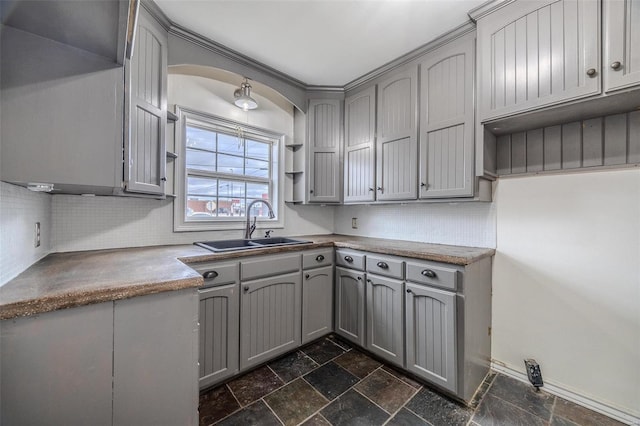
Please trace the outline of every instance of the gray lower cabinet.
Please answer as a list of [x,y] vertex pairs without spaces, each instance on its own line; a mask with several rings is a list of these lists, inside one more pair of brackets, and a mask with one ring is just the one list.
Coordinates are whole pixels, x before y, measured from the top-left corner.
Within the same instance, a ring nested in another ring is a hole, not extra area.
[[[240,342],[240,369],[244,370],[264,362],[278,355],[296,348],[300,345],[301,339],[300,323],[301,313],[301,275],[299,271],[288,274],[242,282],[241,309],[240,325],[241,329]],[[275,261],[268,260],[272,265]]]
[[373,353],[390,362],[399,366],[404,367],[404,282],[400,280],[367,274],[366,282],[367,316],[367,331],[366,348]]
[[319,268],[311,269],[303,271],[302,298],[302,345],[329,333],[333,331],[333,265]]
[[200,343],[199,352],[199,387],[202,389],[221,381],[239,372],[239,283],[235,282],[230,284],[201,289],[199,291],[200,308],[199,313],[200,332],[199,339]]
[[336,267],[335,282],[335,332],[345,338],[361,346],[365,347],[365,287],[364,272],[352,270],[341,267]]
[[406,283],[406,328],[407,370],[436,384],[454,393],[458,392],[457,381],[456,306],[456,293],[411,283]]

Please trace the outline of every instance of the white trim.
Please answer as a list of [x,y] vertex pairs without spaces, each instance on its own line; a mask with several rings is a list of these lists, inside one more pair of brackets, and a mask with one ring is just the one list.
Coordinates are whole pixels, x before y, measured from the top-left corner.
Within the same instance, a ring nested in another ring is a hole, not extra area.
[[[558,384],[545,380],[543,390],[549,393],[560,397],[574,403],[629,425],[640,425],[640,417],[635,416],[618,408],[613,407],[607,404],[581,394],[577,393],[577,391]],[[499,361],[491,360],[491,369],[507,376],[525,383],[530,384],[526,374],[507,365]]]

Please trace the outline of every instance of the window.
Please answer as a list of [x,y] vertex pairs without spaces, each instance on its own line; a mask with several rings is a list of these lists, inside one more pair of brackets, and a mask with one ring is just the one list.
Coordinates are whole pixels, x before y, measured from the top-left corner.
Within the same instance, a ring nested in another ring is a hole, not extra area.
[[225,229],[241,229],[232,222],[245,222],[246,207],[255,200],[269,200],[276,214],[276,219],[268,219],[268,207],[262,203],[256,203],[252,206],[250,214],[257,217],[261,221],[269,221],[278,226],[278,149],[282,136],[238,123],[181,109],[181,133],[175,142],[179,153],[180,169],[183,173],[178,173],[184,182],[184,194],[178,194],[180,211],[176,207],[176,230]]

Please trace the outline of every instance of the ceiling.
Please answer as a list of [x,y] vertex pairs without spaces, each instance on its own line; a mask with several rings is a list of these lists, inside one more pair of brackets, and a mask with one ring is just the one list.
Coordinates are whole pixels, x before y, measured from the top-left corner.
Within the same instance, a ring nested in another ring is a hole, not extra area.
[[402,55],[415,49],[468,20],[467,12],[486,0],[290,0],[286,1],[264,0],[155,0],[155,2],[173,22],[207,38],[252,58],[309,85],[342,86]]

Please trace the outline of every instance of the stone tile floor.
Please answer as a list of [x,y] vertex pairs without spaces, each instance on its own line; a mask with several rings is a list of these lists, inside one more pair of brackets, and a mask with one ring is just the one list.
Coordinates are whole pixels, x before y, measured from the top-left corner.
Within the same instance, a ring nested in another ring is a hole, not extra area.
[[362,353],[347,343],[332,335],[312,343],[296,351],[200,395],[200,425],[300,425],[311,426],[334,425],[425,425],[442,426],[459,425],[482,426],[507,425],[591,426],[613,426],[621,423],[545,392],[536,392],[532,386],[493,372],[488,375],[469,407],[447,398]]

